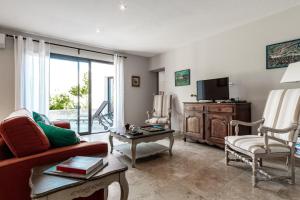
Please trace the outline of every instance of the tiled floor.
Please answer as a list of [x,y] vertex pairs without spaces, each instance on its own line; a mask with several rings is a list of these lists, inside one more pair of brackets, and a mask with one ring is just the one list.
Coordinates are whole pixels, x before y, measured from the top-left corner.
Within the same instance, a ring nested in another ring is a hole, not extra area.
[[[296,185],[290,185],[284,182],[260,182],[257,188],[252,188],[251,181],[251,168],[240,163],[231,163],[235,166],[225,166],[224,161],[224,151],[221,149],[202,144],[183,142],[179,135],[175,140],[173,151],[173,157],[169,157],[169,153],[163,153],[157,156],[137,161],[137,166],[135,169],[130,167],[130,161],[125,157],[116,152],[108,156],[116,156],[123,162],[129,165],[129,169],[127,173],[127,177],[129,184],[129,200],[199,200],[203,199],[210,200],[244,200],[259,200],[300,199],[300,160],[297,160],[296,179]],[[109,200],[119,199],[119,189],[118,184],[114,183],[109,187]],[[109,135],[105,134],[86,136],[88,140],[98,140],[107,141]],[[264,163],[267,167],[284,166],[284,162],[280,161],[269,161]],[[168,141],[159,142],[167,145]]]

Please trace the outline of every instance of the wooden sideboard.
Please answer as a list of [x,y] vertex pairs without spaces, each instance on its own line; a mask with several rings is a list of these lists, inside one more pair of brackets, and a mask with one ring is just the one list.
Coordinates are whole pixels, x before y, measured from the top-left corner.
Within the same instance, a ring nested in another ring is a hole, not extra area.
[[[187,138],[200,142],[218,146],[224,148],[224,136],[234,135],[234,129],[230,125],[230,120],[239,120],[247,122],[251,121],[251,103],[207,103],[189,102],[185,102],[184,105],[184,142]],[[251,134],[251,127],[240,126],[240,135]]]

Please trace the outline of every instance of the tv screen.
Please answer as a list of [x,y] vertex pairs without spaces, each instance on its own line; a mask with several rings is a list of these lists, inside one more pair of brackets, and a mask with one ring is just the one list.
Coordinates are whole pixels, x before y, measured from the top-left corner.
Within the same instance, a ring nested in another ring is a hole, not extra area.
[[197,98],[198,102],[200,100],[228,100],[229,98],[229,78],[227,77],[223,78],[214,79],[206,80],[201,80],[197,81]]

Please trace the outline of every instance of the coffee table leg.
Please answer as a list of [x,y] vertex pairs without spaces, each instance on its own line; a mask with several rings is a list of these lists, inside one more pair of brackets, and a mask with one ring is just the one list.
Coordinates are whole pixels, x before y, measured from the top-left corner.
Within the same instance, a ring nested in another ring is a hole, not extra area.
[[113,152],[113,139],[112,135],[109,135],[109,140],[111,148],[110,154],[111,153]]
[[120,180],[119,184],[120,182],[121,194],[121,198],[119,199],[123,200],[127,200],[128,199],[129,189],[128,183],[125,175],[125,172],[121,172],[120,175]]
[[174,142],[174,137],[172,132],[169,137],[170,142],[169,145],[169,153],[171,157],[172,155],[172,149]]
[[132,167],[135,168],[136,158],[136,143],[134,142],[131,143],[131,148],[132,162]]
[[104,188],[104,200],[107,200],[108,198],[108,187]]

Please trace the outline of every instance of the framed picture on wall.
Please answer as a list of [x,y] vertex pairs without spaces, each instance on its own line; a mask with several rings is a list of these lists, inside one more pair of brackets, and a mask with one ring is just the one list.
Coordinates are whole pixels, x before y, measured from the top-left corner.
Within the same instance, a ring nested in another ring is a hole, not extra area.
[[140,76],[132,76],[131,79],[132,87],[140,87]]
[[266,68],[269,69],[282,68],[286,67],[291,63],[297,62],[300,61],[300,39],[296,39],[298,40],[295,40],[284,42],[273,44],[266,46]]
[[176,71],[175,74],[175,86],[181,86],[190,85],[190,69],[184,69],[186,70]]

